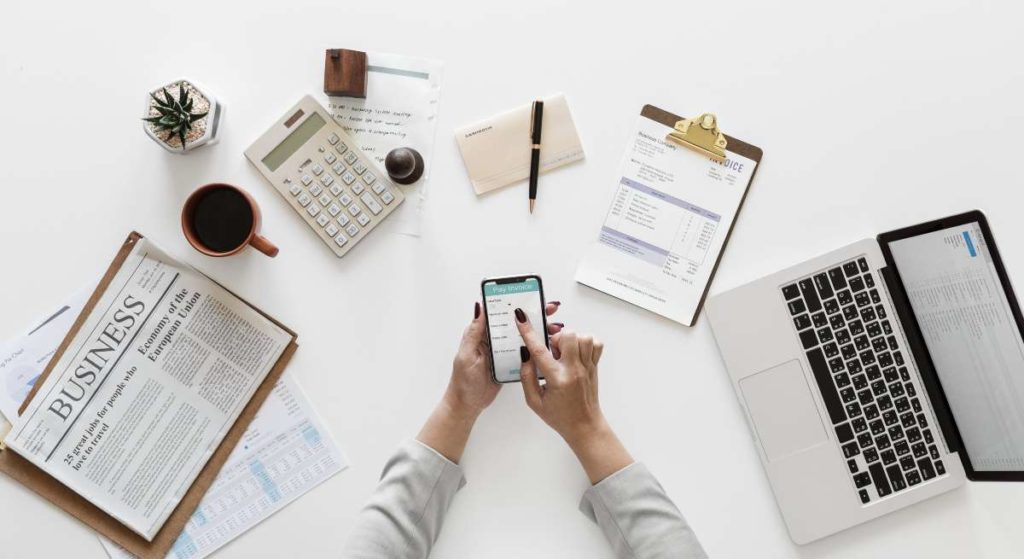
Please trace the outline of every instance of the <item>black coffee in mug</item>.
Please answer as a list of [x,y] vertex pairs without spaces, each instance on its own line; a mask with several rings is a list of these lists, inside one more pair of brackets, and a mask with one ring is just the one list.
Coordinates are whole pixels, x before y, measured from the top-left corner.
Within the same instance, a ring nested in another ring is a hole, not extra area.
[[192,230],[200,243],[214,252],[230,252],[247,242],[252,232],[255,218],[252,206],[244,194],[234,188],[223,187],[208,190],[196,201],[192,215]]

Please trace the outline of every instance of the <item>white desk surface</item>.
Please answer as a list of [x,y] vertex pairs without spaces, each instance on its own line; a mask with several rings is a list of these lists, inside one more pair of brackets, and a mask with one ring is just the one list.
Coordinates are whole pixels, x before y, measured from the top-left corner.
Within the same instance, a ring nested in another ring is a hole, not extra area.
[[[705,320],[685,328],[572,282],[573,271],[604,217],[628,134],[642,105],[650,102],[682,114],[716,111],[726,132],[764,148],[763,161],[712,288],[713,293],[881,231],[977,207],[987,211],[1011,276],[1024,282],[1023,109],[1021,4],[1008,2],[868,1],[842,7],[822,2],[628,3],[608,7],[557,0],[510,2],[340,2],[293,0],[286,2],[123,2],[116,8],[89,2],[10,2],[0,19],[0,243],[3,261],[0,340],[14,335],[104,268],[126,234],[137,229],[278,317],[299,332],[301,347],[291,366],[354,465],[228,546],[221,557],[322,556],[336,552],[391,452],[402,439],[414,436],[444,389],[460,333],[471,315],[480,277],[531,271],[543,275],[548,296],[565,302],[558,318],[607,342],[600,382],[603,408],[628,448],[656,474],[713,557],[1007,556],[1024,549],[1024,484],[977,483],[811,545],[798,547],[789,540]],[[304,93],[322,94],[323,50],[332,46],[434,57],[445,62],[440,118],[422,238],[374,233],[344,259],[334,258],[241,155],[246,147]],[[433,557],[611,557],[599,530],[575,509],[587,480],[568,448],[525,407],[519,386],[511,385],[478,422],[464,459],[468,482],[450,511]],[[567,94],[585,146],[587,161],[542,177],[537,213],[528,215],[525,183],[479,198],[470,187],[452,135],[453,128],[557,90]],[[203,257],[187,245],[179,229],[179,207],[192,188],[217,180],[250,189],[264,209],[264,233],[282,248],[276,260],[252,251],[223,260]],[[166,153],[145,137],[138,122],[146,88],[185,75],[211,87],[227,106],[221,142],[183,157]],[[102,557],[104,552],[90,530],[5,477],[0,477],[0,555]]]

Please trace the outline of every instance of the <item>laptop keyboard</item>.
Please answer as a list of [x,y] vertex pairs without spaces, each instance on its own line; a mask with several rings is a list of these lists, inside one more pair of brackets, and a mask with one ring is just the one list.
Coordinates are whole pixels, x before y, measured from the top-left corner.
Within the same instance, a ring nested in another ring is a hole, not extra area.
[[910,376],[890,319],[890,306],[883,302],[865,258],[859,258],[783,287],[782,293],[826,407],[855,487],[863,504],[900,492],[946,472],[918,395],[918,391]]

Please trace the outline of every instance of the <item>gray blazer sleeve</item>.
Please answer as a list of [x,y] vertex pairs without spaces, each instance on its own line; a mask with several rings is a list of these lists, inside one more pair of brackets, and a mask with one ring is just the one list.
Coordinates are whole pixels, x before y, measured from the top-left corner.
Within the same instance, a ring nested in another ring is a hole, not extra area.
[[426,558],[440,532],[444,517],[457,491],[466,484],[462,469],[427,446],[414,440],[403,444],[385,466],[379,485],[358,517],[355,527],[341,554],[345,559],[380,558]]
[[705,553],[695,535],[679,511],[647,468],[639,463],[633,463],[586,490],[580,505],[580,510],[597,523],[619,558],[638,558],[647,559],[670,558],[705,558]]

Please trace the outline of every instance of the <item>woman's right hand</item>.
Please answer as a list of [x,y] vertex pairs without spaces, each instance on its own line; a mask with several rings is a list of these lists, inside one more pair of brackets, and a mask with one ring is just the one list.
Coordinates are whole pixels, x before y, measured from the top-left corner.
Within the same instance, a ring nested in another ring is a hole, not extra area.
[[[546,346],[543,339],[532,327],[525,313],[520,309],[516,309],[517,326],[526,345],[521,347],[521,381],[528,406],[564,439],[579,459],[593,484],[632,463],[633,459],[622,445],[606,421],[599,404],[597,366],[604,349],[603,344],[592,337],[564,330],[551,337],[552,348],[559,354],[558,359]],[[538,370],[544,376],[545,384],[541,385],[538,379]]]

